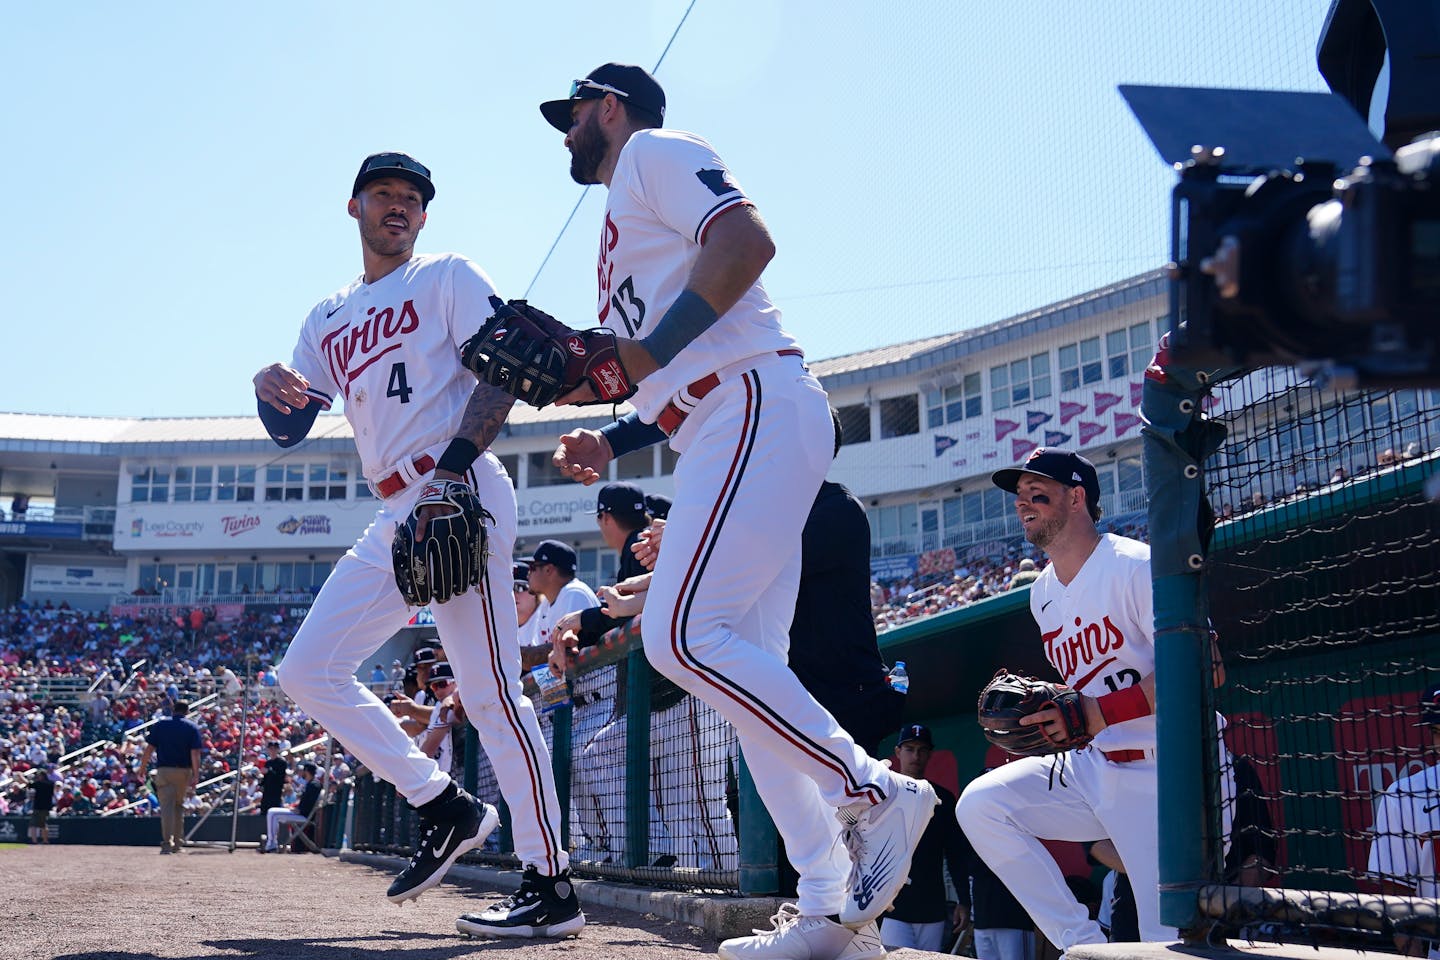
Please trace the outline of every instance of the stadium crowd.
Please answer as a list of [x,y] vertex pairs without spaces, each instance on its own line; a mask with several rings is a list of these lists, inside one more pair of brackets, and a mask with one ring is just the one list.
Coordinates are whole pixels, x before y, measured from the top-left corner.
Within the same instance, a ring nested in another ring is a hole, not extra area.
[[[279,694],[274,667],[298,621],[281,614],[249,614],[232,623],[217,622],[211,613],[191,623],[189,612],[175,616],[130,617],[21,603],[0,612],[0,814],[26,812],[27,794],[35,769],[48,769],[55,785],[53,815],[117,812],[140,815],[153,813],[156,801],[145,771],[139,768],[146,724],[167,715],[176,700],[197,704],[192,716],[203,732],[201,784],[240,768],[240,812],[258,812],[264,744],[276,740],[284,751],[319,739],[324,731]],[[230,795],[228,778],[187,797],[187,809],[202,812]],[[290,757],[293,762],[324,762],[324,744]],[[331,766],[338,779],[350,776],[351,763],[341,754]]]

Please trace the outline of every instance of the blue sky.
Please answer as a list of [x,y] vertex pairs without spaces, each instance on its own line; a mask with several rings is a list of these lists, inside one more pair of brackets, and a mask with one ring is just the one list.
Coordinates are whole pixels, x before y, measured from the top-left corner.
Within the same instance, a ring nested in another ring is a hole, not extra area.
[[[576,326],[593,324],[594,260],[604,189],[592,188],[539,278],[536,271],[579,197],[561,140],[535,109],[606,59],[654,65],[690,0],[651,0],[602,6],[570,2],[286,3],[25,4],[9,12],[0,50],[10,185],[4,258],[6,357],[0,411],[135,416],[227,415],[254,412],[250,378],[264,363],[287,358],[309,307],[360,273],[359,239],[344,207],[358,161],[373,150],[403,149],[433,168],[438,192],[418,249],[462,252],[480,262],[507,297],[523,295]],[[697,131],[718,148],[769,223],[780,250],[765,283],[811,357],[827,357],[991,322],[1151,268],[1166,260],[1170,174],[1153,152],[1114,89],[1120,82],[1323,90],[1313,53],[1329,0],[1086,0],[985,5],[957,0],[697,0],[657,74],[671,101],[666,125]]]

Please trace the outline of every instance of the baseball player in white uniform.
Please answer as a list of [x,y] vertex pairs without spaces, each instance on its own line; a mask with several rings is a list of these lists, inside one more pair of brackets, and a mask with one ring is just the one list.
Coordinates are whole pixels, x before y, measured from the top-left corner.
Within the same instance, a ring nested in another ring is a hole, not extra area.
[[[1383,893],[1398,896],[1440,897],[1440,764],[1435,764],[1398,780],[1376,798],[1373,837],[1369,852],[1367,870],[1381,881]],[[1423,692],[1420,699],[1421,725],[1428,728],[1432,747],[1440,749],[1440,686],[1434,686]],[[1401,955],[1429,957],[1440,960],[1440,944],[1397,933],[1395,941]]]
[[[1039,448],[1020,467],[994,473],[994,484],[1017,495],[1015,507],[1027,540],[1044,550],[1051,561],[1031,587],[1030,607],[1040,629],[1046,656],[1067,685],[1082,693],[1092,746],[1052,757],[1023,757],[980,776],[966,787],[957,805],[957,818],[978,854],[1020,901],[1045,936],[1063,951],[1076,944],[1105,943],[1106,935],[1070,891],[1056,862],[1041,844],[1041,839],[1085,841],[1112,838],[1134,886],[1142,939],[1173,940],[1176,931],[1159,925],[1157,773],[1155,754],[1153,611],[1148,544],[1097,531],[1099,487],[1094,465],[1074,452]],[[1059,718],[1056,711],[1043,711],[1020,722],[1050,722]],[[1064,762],[1060,777],[1052,768]]]
[[[416,255],[413,248],[435,190],[428,169],[403,153],[368,156],[356,177],[347,211],[359,224],[365,273],[312,309],[300,332],[291,363],[266,366],[254,378],[260,417],[277,443],[289,447],[305,438],[319,411],[342,397],[366,477],[381,503],[375,520],[335,567],[294,638],[280,668],[281,685],[290,696],[378,776],[392,783],[420,813],[420,837],[415,856],[387,892],[393,902],[412,899],[438,882],[459,855],[480,845],[499,822],[494,808],[474,800],[412,742],[385,704],[356,678],[355,669],[407,622],[412,613],[396,586],[391,557],[392,534],[426,492],[428,480],[468,481],[488,511],[489,557],[478,587],[432,609],[463,696],[513,816],[515,853],[528,868],[521,891],[460,926],[463,932],[518,936],[568,935],[585,924],[569,880],[551,764],[531,705],[521,689],[510,559],[516,531],[515,493],[500,462],[487,449],[514,404],[511,397],[477,382],[459,363],[458,345],[490,311],[491,281],[473,262],[456,254]],[[417,515],[427,520],[441,508],[431,506]]]
[[[800,770],[816,783],[822,800],[839,811],[854,866],[847,889],[818,916],[778,915],[776,931],[722,946],[726,956],[795,956],[797,940],[813,960],[837,956],[891,904],[908,873],[910,858],[937,801],[930,784],[898,775],[864,753],[786,667],[789,625],[797,595],[802,525],[831,460],[833,435],[825,392],[805,366],[798,344],[785,330],[759,278],[775,249],[763,221],[712,146],[693,134],[661,129],[666,99],[658,83],[640,67],[609,63],[572,83],[568,97],[541,105],[545,119],[565,134],[575,181],[606,184],[609,193],[600,233],[598,321],[618,336],[619,357],[638,389],[632,399],[637,413],[599,431],[577,431],[564,436],[554,458],[558,468],[580,482],[595,483],[612,457],[666,437],[679,457],[663,552],[650,585],[642,627],[645,652],[656,670],[712,706],[733,725],[757,781],[778,765]],[[563,404],[595,397],[588,384],[559,399]]]

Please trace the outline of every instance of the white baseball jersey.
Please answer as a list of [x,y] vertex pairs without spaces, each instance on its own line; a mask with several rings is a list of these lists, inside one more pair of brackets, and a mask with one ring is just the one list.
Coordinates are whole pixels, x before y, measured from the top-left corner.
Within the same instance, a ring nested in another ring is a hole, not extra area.
[[[1070,584],[1062,586],[1050,564],[1033,583],[1030,595],[1031,612],[1040,628],[1046,656],[1066,684],[1088,696],[1098,697],[1135,685],[1154,671],[1154,629],[1149,545],[1112,534],[1105,534]],[[1151,715],[1105,728],[1093,741],[1102,750],[1155,748],[1155,717]]]
[[552,631],[554,623],[569,613],[576,612],[600,605],[599,601],[592,589],[580,579],[576,578],[568,582],[558,593],[553,604],[543,597],[527,625],[533,622],[537,624],[534,635],[536,644],[550,645],[552,641]]
[[453,254],[417,255],[373,284],[364,283],[363,276],[316,306],[305,321],[290,365],[309,381],[308,393],[328,409],[337,396],[343,398],[365,476],[373,482],[389,474],[399,462],[454,436],[476,380],[459,362],[458,347],[494,312],[487,298],[496,292],[488,276],[470,259]]
[[[663,129],[645,129],[635,132],[620,152],[608,195],[598,258],[599,293],[597,308],[599,323],[624,338],[643,339],[685,288],[709,227],[720,214],[750,202],[711,146],[695,134]],[[645,378],[631,401],[643,421],[653,422],[667,402],[683,387],[737,361],[798,346],[794,338],[780,327],[780,314],[758,281],[715,325],[683,349],[671,363]]]
[[1376,798],[1374,836],[1370,849],[1367,871],[1377,877],[1412,887],[1417,896],[1440,897],[1440,765],[1434,765],[1396,782]]

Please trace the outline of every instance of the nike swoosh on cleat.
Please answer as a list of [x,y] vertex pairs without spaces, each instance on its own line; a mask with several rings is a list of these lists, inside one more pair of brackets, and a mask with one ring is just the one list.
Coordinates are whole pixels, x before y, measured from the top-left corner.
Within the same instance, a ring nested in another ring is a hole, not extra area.
[[431,845],[431,851],[433,855],[440,858],[444,857],[446,848],[456,829],[452,826],[445,836],[444,839]]
[[1440,803],[1436,803],[1428,806],[1423,807],[1423,813],[1428,814],[1440,808]]

